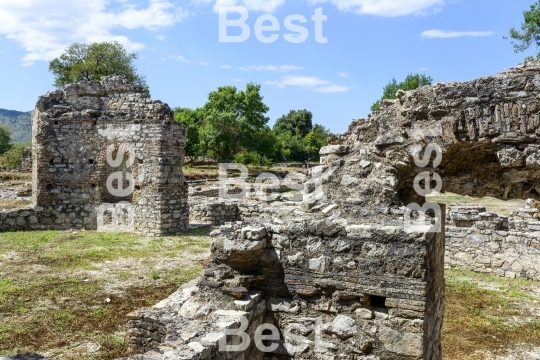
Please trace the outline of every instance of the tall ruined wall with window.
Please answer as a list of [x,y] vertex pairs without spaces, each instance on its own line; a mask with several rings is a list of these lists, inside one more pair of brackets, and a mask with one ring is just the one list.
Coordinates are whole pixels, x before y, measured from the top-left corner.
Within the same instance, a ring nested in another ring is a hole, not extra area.
[[125,230],[152,235],[176,233],[187,228],[189,212],[187,200],[187,188],[182,171],[186,129],[175,122],[170,107],[159,101],[149,99],[140,87],[126,82],[119,77],[105,77],[101,81],[83,82],[68,85],[63,89],[50,92],[39,98],[33,116],[33,193],[34,207],[0,213],[0,231],[50,229]]

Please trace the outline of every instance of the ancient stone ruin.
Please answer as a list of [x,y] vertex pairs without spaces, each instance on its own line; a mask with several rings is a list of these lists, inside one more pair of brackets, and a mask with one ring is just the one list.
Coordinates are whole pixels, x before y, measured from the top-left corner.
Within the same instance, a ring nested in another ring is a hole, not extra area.
[[[213,232],[212,258],[201,278],[185,285],[169,298],[151,308],[139,310],[129,315],[131,349],[136,354],[129,359],[193,359],[441,359],[440,333],[443,321],[445,237],[448,264],[508,276],[525,276],[538,279],[539,233],[534,201],[510,217],[503,217],[476,206],[455,205],[445,216],[445,208],[428,204],[424,226],[409,228],[405,219],[422,224],[422,217],[407,208],[409,204],[425,205],[426,199],[414,188],[431,188],[479,197],[488,195],[500,198],[540,198],[540,142],[540,63],[531,62],[493,76],[463,83],[438,84],[407,92],[399,91],[395,101],[384,101],[382,110],[369,118],[356,120],[338,142],[321,150],[325,164],[311,171],[301,203],[287,200],[263,206],[258,216],[247,216],[251,199],[238,202],[238,221],[227,223]],[[275,348],[262,352],[256,347],[257,331],[263,323],[275,325],[279,330]],[[229,335],[238,326],[250,335],[252,341],[244,352],[220,350],[220,343],[241,344],[241,338]],[[442,158],[429,153],[430,145],[441,150]],[[227,220],[209,216],[217,212],[210,210],[206,217],[211,221]],[[429,232],[426,227],[438,225],[441,232]],[[439,188],[436,173],[443,181]]]
[[[178,232],[188,227],[188,220],[222,226],[213,230],[212,255],[202,275],[158,304],[129,314],[129,341],[133,359],[264,359],[441,360],[440,338],[444,311],[444,266],[453,266],[505,276],[540,279],[540,223],[537,215],[540,190],[540,63],[531,62],[492,76],[462,83],[438,84],[407,92],[399,91],[396,100],[383,101],[382,110],[365,119],[354,120],[347,133],[320,151],[325,163],[310,170],[300,193],[286,196],[284,180],[276,179],[279,184],[249,183],[211,188],[191,188],[189,194],[181,171],[185,129],[173,122],[169,106],[146,98],[141,89],[116,78],[75,84],[40,98],[34,116],[34,208],[0,212],[0,230],[60,229],[77,228],[93,229],[124,226],[132,213],[134,232],[156,235]],[[428,202],[420,190],[430,188],[464,195],[530,199],[526,207],[506,218],[478,206],[455,204],[448,209]],[[129,190],[115,195],[110,186]],[[260,339],[275,329],[274,339]]]
[[84,82],[68,85],[62,90],[57,90],[40,97],[33,113],[33,208],[0,212],[0,231],[57,229],[124,230],[151,235],[157,235],[177,233],[187,228],[189,213],[187,198],[187,188],[182,171],[183,149],[187,130],[175,122],[170,107],[159,101],[150,100],[139,86],[132,85],[117,77],[108,77],[98,81]]

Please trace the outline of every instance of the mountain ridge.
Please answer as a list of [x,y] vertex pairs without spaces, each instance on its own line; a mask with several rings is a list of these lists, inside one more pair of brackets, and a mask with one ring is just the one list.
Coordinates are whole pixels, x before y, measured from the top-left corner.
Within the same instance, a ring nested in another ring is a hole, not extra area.
[[12,141],[15,142],[27,143],[31,142],[31,131],[32,133],[31,119],[32,111],[24,112],[14,110],[0,109],[0,125],[7,125],[10,129],[12,133]]

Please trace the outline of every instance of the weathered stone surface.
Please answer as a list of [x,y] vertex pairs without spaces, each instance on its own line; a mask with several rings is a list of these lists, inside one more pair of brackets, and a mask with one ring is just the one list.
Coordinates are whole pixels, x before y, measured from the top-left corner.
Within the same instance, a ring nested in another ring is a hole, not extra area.
[[375,140],[374,144],[377,146],[384,146],[396,144],[400,144],[404,142],[404,138],[400,136],[392,134],[393,133],[387,133],[385,134],[380,136]]
[[507,148],[497,152],[497,157],[500,163],[503,168],[511,168],[515,167],[517,168],[522,167],[525,163],[525,157],[524,153],[514,148]]
[[355,325],[356,321],[349,317],[342,315],[338,315],[331,323],[327,324],[323,327],[323,330],[329,333],[337,335],[341,339],[346,339],[352,337],[356,331]]
[[347,154],[349,150],[349,146],[343,145],[330,145],[323,147],[320,151],[320,155],[340,154],[339,155]]
[[[100,81],[86,81],[68,85],[62,90],[57,90],[40,97],[33,113],[33,145],[31,153],[33,158],[33,186],[32,193],[35,206],[29,209],[8,211],[6,219],[0,216],[0,231],[14,230],[81,229],[107,231],[127,231],[156,236],[181,232],[187,228],[189,212],[187,200],[187,188],[182,171],[183,149],[187,129],[173,120],[173,115],[170,107],[160,101],[148,99],[142,88],[114,76],[104,78]],[[125,154],[123,159],[115,159],[119,153]]]

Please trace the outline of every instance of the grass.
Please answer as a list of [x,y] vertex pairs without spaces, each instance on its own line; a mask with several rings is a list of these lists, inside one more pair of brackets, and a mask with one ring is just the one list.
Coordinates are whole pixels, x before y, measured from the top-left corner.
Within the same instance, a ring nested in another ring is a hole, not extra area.
[[48,266],[54,268],[81,268],[86,269],[93,268],[93,264],[125,257],[134,258],[151,258],[164,252],[173,256],[186,251],[188,255],[207,251],[207,240],[198,236],[192,236],[146,239],[134,234],[86,232],[69,232],[47,231],[45,232],[15,232],[2,234],[2,240],[0,244],[0,254],[15,251],[22,255],[29,255],[20,260],[19,264],[35,264]]
[[[29,351],[48,354],[58,360],[93,359],[114,359],[127,355],[126,314],[135,309],[152,305],[165,298],[186,282],[200,275],[210,246],[209,229],[201,229],[181,236],[158,238],[146,238],[130,234],[85,232],[19,232],[2,234],[0,244],[0,350],[0,356]],[[540,346],[540,284],[520,278],[514,280],[460,270],[446,270],[446,310],[443,331],[443,359],[452,360],[485,359],[485,353],[502,354],[519,345]],[[100,350],[90,355],[73,345],[88,342],[99,344]],[[120,284],[121,291],[114,287],[115,283]]]
[[533,288],[538,288],[538,284],[522,279],[513,280],[453,269],[446,271],[446,281],[447,285],[445,321],[443,329],[443,353],[445,359],[484,359],[485,353],[498,354],[503,354],[513,346],[521,345],[540,346],[540,306],[537,296],[529,290]]
[[508,200],[503,200],[491,197],[476,198],[468,196],[464,196],[451,193],[441,193],[439,194],[431,195],[426,197],[427,200],[441,203],[449,205],[458,202],[469,204],[477,204],[483,206],[488,210],[507,217],[512,212],[521,208],[525,207],[525,200],[518,199]]
[[30,200],[22,200],[4,199],[0,199],[0,211],[18,209],[28,207],[32,205],[32,201]]
[[32,181],[32,173],[30,172],[18,172],[0,171],[0,181]]
[[[210,242],[207,229],[200,229],[180,236],[157,238],[147,238],[131,234],[84,232],[17,232],[1,234],[0,251],[0,357],[28,351],[47,353],[53,358],[61,360],[82,359],[112,359],[127,356],[126,314],[138,308],[152,305],[168,296],[184,283],[199,276],[203,268],[202,260],[209,250]],[[90,342],[101,345],[98,352],[88,355],[85,349],[76,350],[75,344]]]

